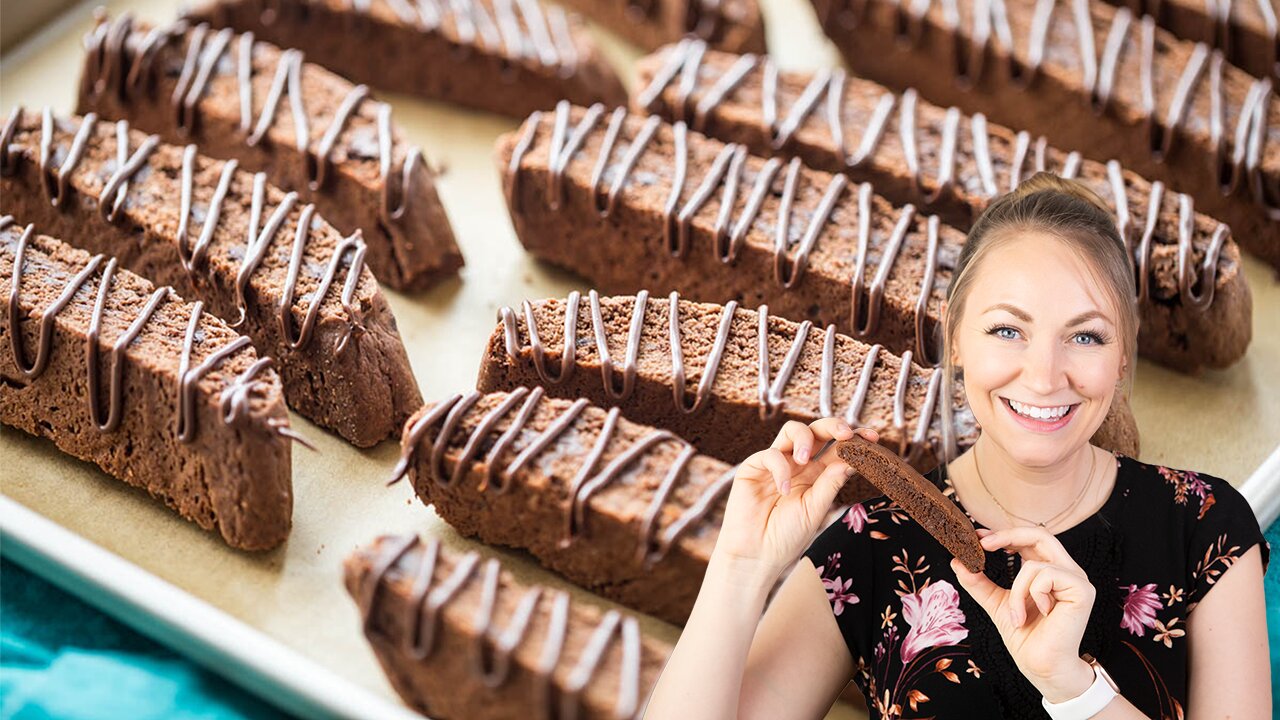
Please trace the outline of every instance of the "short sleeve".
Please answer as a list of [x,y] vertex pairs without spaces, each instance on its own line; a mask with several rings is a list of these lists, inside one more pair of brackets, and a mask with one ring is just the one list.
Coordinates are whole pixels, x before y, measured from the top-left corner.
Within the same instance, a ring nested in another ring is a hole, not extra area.
[[1187,587],[1189,608],[1193,609],[1207,594],[1221,577],[1235,562],[1255,545],[1260,545],[1264,573],[1268,562],[1270,549],[1252,509],[1243,495],[1226,481],[1209,475],[1187,471],[1170,471],[1182,474],[1188,498],[1186,522],[1190,523]]
[[867,507],[865,503],[856,503],[817,536],[805,553],[817,570],[827,594],[827,598],[855,665],[865,656],[869,612],[873,612],[875,601],[872,594],[873,565],[870,546]]

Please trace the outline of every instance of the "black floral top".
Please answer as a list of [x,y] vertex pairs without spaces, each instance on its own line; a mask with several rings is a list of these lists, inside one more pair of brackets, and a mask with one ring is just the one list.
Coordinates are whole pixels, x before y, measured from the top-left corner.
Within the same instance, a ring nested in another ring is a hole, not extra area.
[[[988,615],[961,589],[949,565],[950,554],[893,502],[882,496],[854,505],[820,535],[805,553],[818,570],[855,667],[853,680],[865,695],[872,718],[1046,718],[1038,692],[1017,669]],[[1231,564],[1256,544],[1261,543],[1264,568],[1270,552],[1252,510],[1239,492],[1225,481],[1208,475],[1147,464],[1119,454],[1115,488],[1099,512],[1056,536],[1096,587],[1095,603],[1080,649],[1097,657],[1129,701],[1152,718],[1183,718],[1188,692],[1188,651],[1185,630],[1189,614]],[[1020,565],[1019,556],[988,551],[986,575],[1008,589]],[[954,492],[940,467],[927,475],[954,499]]]

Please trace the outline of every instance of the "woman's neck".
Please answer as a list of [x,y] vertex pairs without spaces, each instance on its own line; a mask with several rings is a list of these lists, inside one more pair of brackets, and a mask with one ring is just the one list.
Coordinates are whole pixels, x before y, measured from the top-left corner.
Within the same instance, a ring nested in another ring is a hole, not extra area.
[[1054,533],[1071,527],[1100,509],[1114,484],[1115,468],[1109,454],[1087,444],[1060,463],[1045,467],[1030,467],[1019,463],[988,438],[980,436],[977,443],[948,466],[948,473],[964,508],[982,525],[994,529],[1043,523]]

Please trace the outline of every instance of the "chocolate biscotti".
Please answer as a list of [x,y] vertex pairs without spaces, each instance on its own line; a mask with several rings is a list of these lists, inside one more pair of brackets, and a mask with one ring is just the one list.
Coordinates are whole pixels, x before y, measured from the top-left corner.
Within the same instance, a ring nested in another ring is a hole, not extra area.
[[913,349],[918,362],[935,361],[940,305],[965,236],[912,206],[896,207],[874,193],[870,184],[854,185],[845,177],[748,155],[742,146],[731,146],[660,120],[629,115],[621,108],[608,115],[602,107],[576,108],[562,102],[552,114],[534,113],[521,129],[499,139],[496,151],[514,227],[523,246],[536,257],[579,273],[605,293],[679,292],[693,299],[720,302],[732,299],[753,306],[765,302],[779,315],[837,328],[860,339],[882,343],[895,354]]
[[964,512],[935,485],[882,445],[855,437],[835,444],[835,450],[841,460],[854,469],[903,509],[973,573],[981,573],[985,565],[985,554],[971,521]]
[[127,124],[101,122],[93,117],[57,119],[51,112],[25,112],[19,106],[0,132],[0,207],[21,222],[35,222],[48,233],[81,248],[117,257],[122,265],[154,282],[174,286],[182,296],[203,301],[208,310],[251,337],[258,351],[275,359],[290,407],[362,448],[397,433],[404,420],[422,403],[392,312],[372,275],[364,266],[365,245],[359,234],[344,237],[292,193],[285,193],[267,183],[264,175],[238,170],[236,161],[217,162],[198,155],[194,146],[176,147],[127,129]]
[[[770,315],[768,308],[742,309],[735,301],[723,306],[641,294],[634,297],[599,297],[594,291],[585,299],[575,292],[566,299],[526,301],[520,309],[503,308],[483,359],[476,389],[485,392],[540,386],[555,397],[585,398],[602,407],[619,407],[628,419],[671,431],[705,453],[734,464],[769,445],[787,419],[808,423],[823,417],[841,416],[852,425],[874,428],[884,444],[925,472],[975,442],[978,432],[960,386],[949,387],[941,370],[916,366],[909,352],[900,357],[877,345],[868,345],[807,321],[797,323]],[[1134,457],[1138,447],[1137,429],[1127,404],[1118,396],[1093,442]]]
[[615,105],[625,103],[625,89],[578,18],[539,0],[244,0],[202,0],[185,13],[189,20],[249,33],[281,47],[296,49],[350,80],[383,90],[408,94],[517,117],[567,98],[582,104],[601,102]]
[[432,717],[444,719],[513,720],[535,717],[623,720],[638,719],[672,649],[669,644],[642,634],[635,616],[571,601],[567,593],[517,580],[494,559],[483,560],[475,551],[465,554],[443,547],[437,538],[383,536],[345,560],[345,585],[360,609],[364,633],[396,692],[413,708]]
[[765,52],[765,35],[762,14],[756,0],[562,0],[564,4],[642,48],[650,50],[690,35],[728,52]]
[[924,208],[965,232],[992,200],[1035,172],[1047,169],[1082,181],[1109,204],[1134,259],[1142,318],[1138,345],[1143,356],[1182,371],[1227,367],[1243,356],[1251,338],[1252,299],[1239,260],[1239,250],[1227,226],[1197,212],[1192,198],[1123,169],[1117,161],[1101,163],[1053,148],[1046,141],[987,122],[982,115],[967,116],[956,108],[944,109],[919,99],[913,90],[896,94],[883,86],[833,69],[812,73],[780,72],[768,58],[717,52],[687,40],[641,60],[634,109],[658,114],[671,121],[687,121],[692,128],[761,156],[799,157],[808,167],[847,175],[853,182],[869,182],[890,201]]
[[1112,4],[1128,8],[1135,13],[1151,15],[1159,25],[1182,39],[1205,43],[1222,51],[1228,61],[1255,76],[1280,82],[1280,12],[1274,0],[1106,0]]
[[373,100],[367,87],[353,83],[303,59],[303,53],[256,41],[251,33],[240,35],[182,21],[156,29],[136,23],[128,13],[110,22],[103,17],[85,39],[86,50],[78,101],[78,114],[93,112],[105,120],[127,120],[133,128],[154,133],[174,144],[196,143],[203,155],[237,161],[244,170],[265,172],[270,183],[298,194],[299,201],[316,203],[321,214],[344,234],[361,230],[367,249],[365,261],[382,284],[401,290],[420,290],[457,273],[464,261],[436,191],[433,174],[419,149],[406,144],[401,130],[392,123],[390,105]]
[[0,335],[0,422],[52,441],[62,452],[97,465],[109,474],[143,490],[201,528],[218,533],[233,548],[263,551],[281,544],[291,531],[291,432],[278,375],[242,335],[166,287],[159,288],[119,266],[116,259],[83,252],[5,216],[0,218],[0,286],[4,301]]
[[[489,543],[526,549],[543,564],[581,586],[621,604],[679,625],[687,621],[713,549],[735,467],[701,454],[671,432],[638,424],[621,417],[618,408],[605,410],[582,399],[552,398],[541,388],[520,388],[510,392],[460,394],[422,408],[404,427],[401,458],[393,478],[409,477],[419,498],[461,534]],[[850,493],[857,499],[869,496],[874,488],[864,484]]]
[[1114,159],[1150,180],[1159,180],[1193,197],[1199,210],[1230,225],[1239,244],[1265,261],[1280,268],[1280,108],[1269,79],[1252,78],[1205,45],[1179,40],[1157,26],[1150,16],[1136,17],[1127,9],[1084,0],[959,0],[953,3],[921,2],[908,4],[885,0],[812,0],[828,33],[856,73],[896,89],[915,88],[924,99],[985,115],[994,122],[1044,136],[1060,147],[1073,148],[1098,161]]

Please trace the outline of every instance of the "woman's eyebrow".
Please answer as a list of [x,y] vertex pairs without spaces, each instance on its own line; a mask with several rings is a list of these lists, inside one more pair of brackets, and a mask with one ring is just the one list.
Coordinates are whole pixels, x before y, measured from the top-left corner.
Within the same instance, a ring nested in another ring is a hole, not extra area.
[[1032,322],[1032,317],[1027,313],[1021,309],[1009,303],[998,303],[987,308],[983,313],[988,313],[997,310],[1004,310],[1012,314],[1025,322]]
[[1081,324],[1091,319],[1098,318],[1105,321],[1109,321],[1105,314],[1098,310],[1092,310],[1081,313],[1068,321],[1067,326],[1069,327]]

